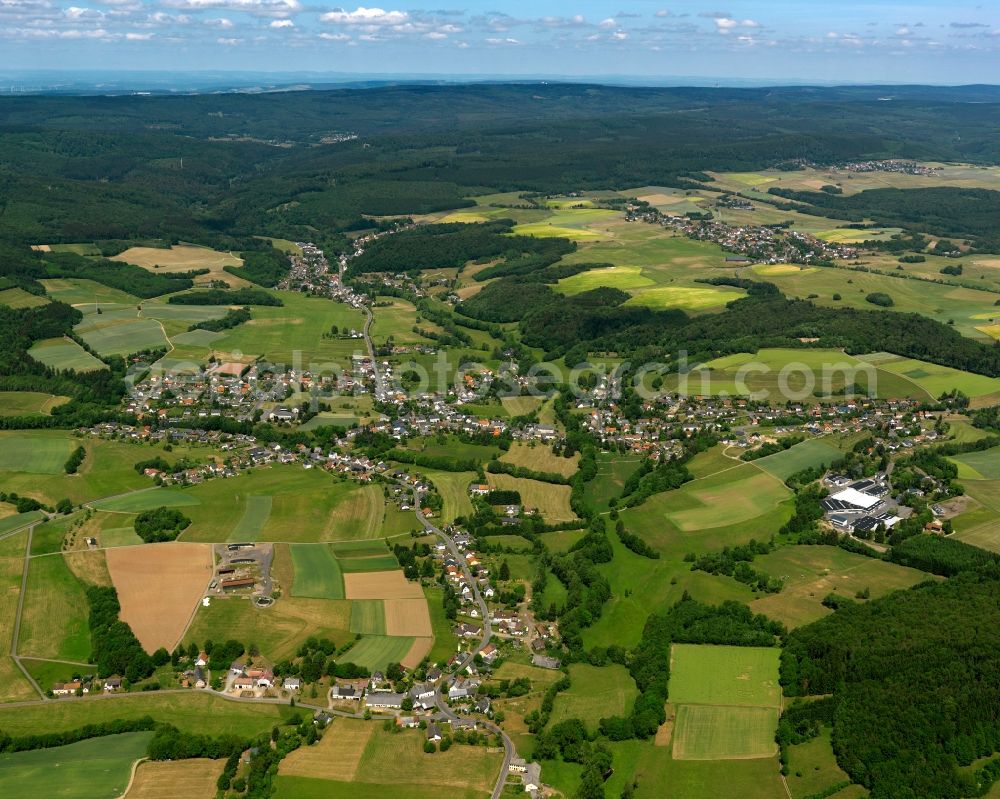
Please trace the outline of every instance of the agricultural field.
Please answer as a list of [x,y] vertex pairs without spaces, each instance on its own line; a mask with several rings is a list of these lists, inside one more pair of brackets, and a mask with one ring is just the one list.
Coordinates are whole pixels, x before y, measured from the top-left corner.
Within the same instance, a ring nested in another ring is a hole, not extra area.
[[226,761],[198,758],[175,761],[149,761],[141,763],[136,770],[134,781],[123,799],[175,799],[179,796],[199,797],[212,795],[216,788],[217,779],[221,774]]
[[326,637],[342,645],[353,637],[349,631],[350,617],[350,603],[342,600],[309,599],[283,595],[271,607],[259,608],[249,598],[236,596],[212,598],[210,605],[198,607],[191,625],[184,634],[184,642],[235,639],[255,643],[264,656],[275,661],[292,657],[305,639],[311,636]]
[[499,461],[540,472],[553,473],[569,478],[578,470],[579,454],[567,458],[554,454],[549,447],[537,444],[533,445],[516,442],[511,445],[509,450],[501,455]]
[[97,305],[113,304],[136,305],[140,302],[139,298],[120,290],[112,288],[88,279],[66,278],[40,279],[48,295],[54,299],[74,306],[85,305]]
[[445,615],[443,605],[443,590],[438,588],[426,587],[423,590],[429,613],[433,637],[432,648],[428,651],[429,662],[436,664],[444,664],[456,650],[458,644],[452,633],[452,623]]
[[781,701],[781,691],[778,681],[778,663],[780,652],[777,648],[675,645],[671,649],[670,699],[677,711],[673,732],[672,756],[676,760],[716,760],[772,757],[777,752],[774,738]]
[[804,441],[786,450],[753,461],[755,465],[777,478],[783,480],[800,471],[824,465],[828,466],[843,456],[842,452],[833,445],[819,438]]
[[274,291],[284,304],[283,307],[258,306],[252,309],[253,318],[240,326],[225,331],[223,336],[212,343],[213,350],[225,353],[234,353],[238,351],[244,355],[263,355],[273,362],[289,364],[301,363],[302,367],[330,371],[335,364],[350,369],[351,354],[365,352],[362,339],[326,338],[334,324],[342,331],[353,329],[362,330],[365,316],[353,308],[321,298],[313,298],[297,292]]
[[0,755],[0,793],[11,799],[33,799],[40,796],[57,796],[69,799],[92,799],[99,796],[120,796],[128,784],[133,763],[144,756],[153,732],[133,732],[89,739],[52,749],[40,749]]
[[19,287],[14,287],[0,290],[0,304],[15,309],[32,308],[47,304],[50,300],[45,297],[30,293]]
[[69,401],[68,397],[36,392],[24,391],[0,391],[0,416],[45,415],[50,415],[53,409]]
[[214,562],[211,547],[204,544],[170,542],[109,549],[106,553],[108,568],[121,604],[121,618],[129,624],[145,650],[150,654],[162,646],[171,652],[180,640],[213,575]]
[[102,356],[119,355],[127,355],[144,350],[166,349],[170,346],[161,322],[154,319],[144,318],[132,306],[85,314],[83,320],[75,326],[74,330],[87,344],[91,348]]
[[351,606],[350,631],[355,634],[379,636],[386,636],[386,614],[383,600],[366,599],[368,600],[352,600]]
[[830,727],[823,727],[818,736],[804,743],[788,747],[788,757],[789,771],[786,780],[791,796],[795,799],[802,799],[819,793],[832,787],[849,781],[849,776],[838,766],[832,747]]
[[208,269],[209,272],[194,278],[196,285],[208,285],[214,280],[222,280],[232,287],[241,287],[249,284],[246,280],[224,270],[225,266],[242,267],[243,261],[234,254],[214,251],[209,248],[192,245],[180,244],[169,248],[133,247],[110,259],[132,264],[157,273],[187,272],[197,269]]
[[776,751],[774,736],[778,719],[778,709],[771,707],[734,707],[710,705],[680,705],[677,710],[674,731],[672,755],[677,760],[701,760],[705,761],[772,757]]
[[251,540],[306,542],[369,539],[379,534],[384,511],[384,500],[378,488],[337,480],[321,470],[306,470],[293,466],[274,466],[243,473],[229,480],[210,480],[188,488],[153,488],[94,503],[96,509],[124,513],[135,513],[162,505],[181,508],[193,520],[182,536],[185,541],[209,542]]
[[985,451],[965,453],[951,458],[959,466],[959,478],[965,480],[987,480],[1000,478],[1000,448],[993,448]]
[[781,701],[781,691],[778,681],[778,665],[780,650],[776,647],[744,647],[673,644],[671,650],[671,667],[669,693],[671,702],[676,705],[688,704],[779,708]]
[[691,799],[716,799],[720,797],[738,796],[742,799],[773,799],[786,795],[780,776],[777,758],[763,758],[707,761],[699,760],[678,760],[658,747],[648,747],[638,759],[634,773],[639,785],[635,792],[636,799],[660,799],[668,788],[671,794]]
[[396,662],[407,665],[408,656],[415,643],[415,639],[411,637],[396,637],[372,635],[366,635],[340,657],[340,660],[363,666],[371,671],[384,670],[389,663]]
[[66,338],[52,338],[35,342],[29,351],[32,358],[53,369],[60,370],[74,370],[80,372],[86,372],[99,370],[108,368],[104,363],[89,353],[73,340]]
[[423,733],[417,730],[407,730],[397,733],[385,732],[379,722],[336,719],[318,744],[296,751],[282,762],[276,782],[278,799],[307,799],[324,797],[365,799],[389,795],[403,799],[430,799],[443,795],[460,799],[485,799],[489,794],[499,772],[502,756],[480,747],[454,746],[447,751],[429,755],[423,752]]
[[956,530],[955,537],[967,543],[1000,553],[1000,478],[992,480],[969,480],[963,483],[967,494],[979,503],[980,507],[970,511],[955,519]]
[[745,396],[811,402],[841,390],[851,383],[881,398],[915,397],[921,399],[928,398],[925,390],[907,377],[882,369],[880,364],[848,355],[837,349],[763,349],[754,354],[744,353],[721,357],[697,366],[688,373],[666,375],[665,385],[683,394]]
[[817,620],[833,612],[822,604],[823,598],[832,593],[854,601],[859,592],[868,591],[873,599],[895,590],[904,589],[928,579],[928,575],[918,570],[848,552],[837,547],[821,546],[787,546],[755,559],[753,565],[755,569],[769,576],[781,579],[785,582],[782,591],[755,599],[748,604],[754,612],[764,614],[792,628]]
[[638,690],[626,667],[616,664],[599,668],[585,664],[573,664],[569,666],[571,688],[557,695],[551,717],[552,724],[566,719],[575,718],[582,720],[590,730],[595,731],[601,718],[612,716],[627,716],[638,694]]
[[958,389],[974,400],[982,400],[985,405],[1000,399],[1000,383],[997,379],[958,370],[945,366],[909,359],[878,354],[882,356],[871,359],[881,372],[888,372],[910,380],[935,399],[941,395],[954,389]]
[[251,704],[228,701],[206,692],[191,691],[182,693],[143,692],[121,695],[110,701],[54,702],[30,706],[0,708],[0,728],[12,736],[32,735],[76,729],[87,724],[96,724],[117,719],[136,719],[148,715],[157,720],[172,724],[182,731],[213,736],[228,734],[237,729],[244,735],[251,736],[266,732],[296,711],[288,706]]
[[537,510],[548,523],[571,521],[577,518],[570,506],[570,487],[565,485],[552,484],[534,480],[513,477],[505,474],[486,473],[487,483],[493,488],[504,490],[515,490],[520,493],[522,505],[528,510]]
[[[50,452],[49,472],[44,474],[23,468],[17,468],[3,473],[4,488],[52,505],[65,497],[76,503],[89,502],[101,497],[111,497],[150,487],[151,481],[134,470],[134,463],[159,455],[166,455],[171,462],[182,456],[203,461],[216,453],[211,447],[174,445],[172,454],[167,454],[161,445],[145,446],[129,442],[88,437],[78,438],[68,431],[52,430],[0,431],[0,453],[30,449],[37,451],[38,456],[28,455],[25,460],[30,465],[45,452]],[[66,475],[63,470],[64,461],[77,446],[83,446],[86,456],[76,475]],[[127,508],[133,500],[123,497],[107,503],[112,507]],[[138,498],[150,498],[151,492],[133,495]],[[66,453],[60,460],[55,453],[62,450]],[[184,497],[179,491],[175,497]],[[158,504],[171,504],[169,500]]]
[[[39,658],[87,662],[91,652],[90,634],[87,620],[89,607],[83,586],[70,569],[63,555],[55,554],[32,558],[30,562],[17,651],[21,655]],[[53,619],[59,619],[59,624],[53,624]]]
[[790,515],[791,493],[780,480],[764,472],[751,463],[744,463],[732,469],[689,482],[676,490],[654,495],[639,506],[622,512],[621,517],[629,529],[641,536],[668,558],[680,560],[689,552],[697,554],[720,549],[724,546],[747,542],[750,538],[767,539]]
[[34,474],[57,474],[63,472],[63,465],[75,447],[72,439],[65,436],[58,437],[35,434],[31,432],[5,434],[1,439],[4,445],[0,449],[0,472],[24,472]]
[[344,599],[343,579],[338,561],[330,547],[323,544],[290,544],[289,548],[294,568],[294,581],[291,587],[292,596],[325,599]]
[[24,700],[38,698],[36,693],[9,656],[9,645],[12,639],[24,565],[24,556],[27,545],[27,534],[20,533],[0,541],[0,644],[3,648],[0,657],[0,702]]
[[[19,514],[12,512],[8,514],[0,514],[0,534],[5,534],[14,530],[25,526],[35,521],[41,520],[44,515],[41,511],[32,511]],[[0,505],[0,509],[6,511],[9,506]]]
[[[620,645],[630,648],[639,642],[647,616],[655,609],[673,604],[680,600],[685,591],[700,601],[715,605],[728,600],[748,602],[753,596],[749,588],[731,579],[692,571],[682,560],[684,554],[653,560],[639,556],[624,547],[613,532],[608,533],[614,552],[614,560],[597,568],[608,578],[612,588],[612,596],[598,620],[583,633],[585,647]],[[736,532],[725,537],[730,540],[744,540],[738,528],[734,528]],[[628,522],[630,528],[635,530],[635,526]]]
[[472,472],[447,472],[413,467],[413,473],[422,475],[431,483],[442,497],[443,505],[440,521],[446,524],[452,522],[456,517],[471,514],[473,509],[472,503],[469,494],[469,485],[476,481],[476,474]]

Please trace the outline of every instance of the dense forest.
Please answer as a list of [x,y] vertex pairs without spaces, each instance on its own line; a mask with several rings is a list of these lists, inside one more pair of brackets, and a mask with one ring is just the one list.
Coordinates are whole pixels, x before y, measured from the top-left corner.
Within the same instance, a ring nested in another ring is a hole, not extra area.
[[843,603],[835,614],[789,634],[782,655],[781,681],[788,696],[832,694],[835,702],[833,742],[838,762],[854,781],[870,789],[873,799],[892,797],[954,797],[982,795],[972,772],[959,768],[1000,750],[1000,680],[1000,584],[995,567],[966,572],[939,584],[929,582],[866,604]]

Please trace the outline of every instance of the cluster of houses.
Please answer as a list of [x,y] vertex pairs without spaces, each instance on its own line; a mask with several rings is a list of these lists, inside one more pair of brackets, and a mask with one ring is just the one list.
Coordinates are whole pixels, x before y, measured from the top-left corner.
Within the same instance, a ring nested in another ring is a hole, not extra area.
[[264,665],[250,664],[241,659],[233,662],[230,667],[227,679],[226,691],[241,696],[252,696],[256,698],[262,697],[270,690],[279,688],[292,693],[302,690],[300,677],[288,676],[280,680],[276,677],[272,669]]
[[693,239],[714,242],[728,252],[743,254],[750,261],[769,264],[794,263],[803,264],[858,257],[857,247],[825,241],[814,236],[789,229],[784,225],[734,225],[714,219],[701,218],[701,214],[691,216],[662,211],[651,205],[629,204],[626,208],[626,221],[639,221],[671,229]]

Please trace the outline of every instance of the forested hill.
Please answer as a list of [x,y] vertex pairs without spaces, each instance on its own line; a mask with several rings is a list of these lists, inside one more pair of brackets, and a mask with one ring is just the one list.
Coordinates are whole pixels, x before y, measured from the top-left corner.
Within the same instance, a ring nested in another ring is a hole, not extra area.
[[230,94],[175,97],[0,97],[0,236],[26,242],[68,242],[131,238],[167,238],[230,246],[225,237],[259,235],[312,238],[320,229],[330,240],[366,215],[416,214],[462,206],[470,193],[486,190],[571,191],[649,185],[687,186],[709,180],[704,170],[735,171],[762,169],[803,158],[825,164],[870,157],[1000,163],[1000,99],[986,86],[953,91],[914,88],[654,89],[564,84],[483,84],[452,86],[408,86],[252,95]]

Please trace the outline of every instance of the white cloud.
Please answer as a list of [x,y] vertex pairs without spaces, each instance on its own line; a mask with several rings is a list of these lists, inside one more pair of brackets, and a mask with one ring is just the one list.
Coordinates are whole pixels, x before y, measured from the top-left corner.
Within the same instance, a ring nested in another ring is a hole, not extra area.
[[603,20],[599,23],[599,27],[604,28],[614,28],[618,24],[614,18],[608,18]]
[[341,33],[334,34],[326,32],[319,33],[319,38],[329,41],[336,41],[338,42],[349,41],[352,39],[349,35]]
[[293,28],[295,23],[288,19],[282,19],[280,20],[274,20],[270,22],[269,27],[274,29],[287,28]]
[[759,23],[751,19],[738,20],[728,17],[715,17],[714,22],[719,33],[726,34],[737,28],[755,28],[759,27]]
[[614,32],[611,36],[612,39],[618,41],[623,41],[628,39],[629,35],[627,32],[619,30],[619,31]]
[[520,40],[510,37],[505,38],[490,38],[486,39],[487,43],[494,46],[503,45],[519,45],[521,44]]
[[373,8],[359,7],[352,12],[339,8],[321,15],[320,20],[324,22],[346,25],[384,26],[391,26],[403,24],[409,19],[409,14],[404,11],[387,11],[381,8]]
[[671,12],[666,9],[662,9],[655,12],[655,17],[660,18],[665,18],[670,16]]
[[223,29],[231,29],[235,24],[230,20],[226,18],[218,18],[216,19],[208,19],[204,20],[204,24],[209,27],[215,27]]
[[297,0],[162,0],[164,6],[174,8],[190,10],[217,9],[246,12],[254,15],[283,17],[302,9],[301,3]]
[[126,40],[131,41],[149,41],[154,37],[154,33],[140,33],[130,32],[125,35]]
[[233,38],[225,38],[219,37],[216,41],[218,44],[226,46],[236,46],[242,43],[243,39]]

